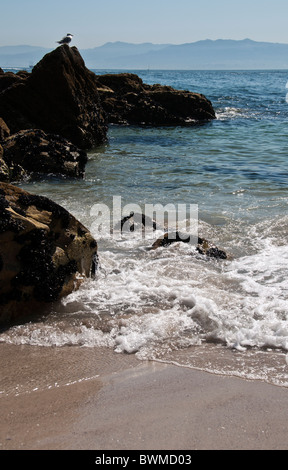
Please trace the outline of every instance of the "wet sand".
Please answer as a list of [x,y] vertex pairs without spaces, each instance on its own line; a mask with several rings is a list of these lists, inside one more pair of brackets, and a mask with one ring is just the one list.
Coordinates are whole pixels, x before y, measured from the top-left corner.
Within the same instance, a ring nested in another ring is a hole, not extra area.
[[116,355],[111,351],[80,348],[48,348],[18,347],[0,344],[2,369],[1,386],[5,386],[8,391],[0,396],[1,419],[0,436],[0,448],[4,450],[126,450],[245,450],[288,449],[288,389],[257,381],[248,381],[237,378],[220,376],[196,370],[153,362],[140,362],[133,356]]

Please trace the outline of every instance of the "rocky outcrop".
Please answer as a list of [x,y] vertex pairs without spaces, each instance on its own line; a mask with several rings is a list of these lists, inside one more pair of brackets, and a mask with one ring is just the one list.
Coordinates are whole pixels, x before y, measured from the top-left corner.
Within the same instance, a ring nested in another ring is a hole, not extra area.
[[14,320],[25,319],[27,315],[31,316],[36,313],[46,305],[61,298],[79,287],[83,279],[93,275],[97,266],[97,243],[88,230],[66,210],[49,199],[44,197],[31,194],[9,184],[0,183],[0,323],[5,324]]
[[169,86],[163,86],[158,84],[152,85],[144,84],[141,78],[134,74],[125,73],[120,74],[109,74],[97,76],[98,90],[104,110],[110,123],[125,124],[163,126],[168,125],[191,125],[201,122],[215,119],[215,112],[210,101],[203,95],[187,91],[177,90]]
[[0,181],[16,181],[24,177],[47,174],[67,177],[72,178],[82,178],[84,174],[87,161],[87,155],[85,151],[80,149],[63,137],[51,134],[46,134],[41,130],[24,130],[10,136],[2,141],[2,166],[0,154]]
[[[204,238],[198,237],[198,242],[196,246],[196,250],[201,254],[206,255],[204,256],[220,259],[228,259],[229,255],[223,250],[219,248]],[[180,232],[172,232],[170,233],[166,233],[162,236],[157,239],[152,246],[152,249],[156,249],[162,247],[168,246],[176,242],[190,243],[190,238],[189,234],[185,234]]]
[[5,73],[0,74],[0,115],[13,133],[26,129],[40,129],[48,133],[56,134],[66,138],[81,149],[88,149],[104,142],[107,137],[107,128],[105,114],[101,105],[97,89],[97,80],[95,74],[87,69],[77,48],[66,45],[62,45],[44,56],[42,60],[33,68],[32,73],[15,74]]
[[0,71],[0,117],[4,119],[13,134],[21,130],[32,129],[40,129],[47,133],[59,135],[66,138],[79,148],[87,150],[104,142],[107,138],[107,123],[162,126],[167,125],[191,125],[215,119],[215,113],[211,103],[204,95],[157,84],[147,86],[137,75],[128,73],[97,75],[87,69],[77,48],[63,45],[45,55],[30,73],[23,71],[16,74]]

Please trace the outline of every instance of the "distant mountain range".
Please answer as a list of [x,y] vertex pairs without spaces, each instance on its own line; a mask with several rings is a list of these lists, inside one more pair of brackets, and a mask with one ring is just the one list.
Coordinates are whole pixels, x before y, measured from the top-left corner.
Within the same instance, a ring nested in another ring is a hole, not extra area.
[[[169,44],[156,44],[148,43],[136,44],[121,42],[110,42],[95,48],[79,50],[88,68],[93,69],[130,69],[134,70],[151,69],[213,70],[240,69],[288,69],[288,44],[253,41],[249,39],[239,40],[205,40],[177,45]],[[33,66],[47,53],[53,50],[41,47],[20,45],[21,46],[0,46],[0,65],[3,69],[15,67],[26,68]]]

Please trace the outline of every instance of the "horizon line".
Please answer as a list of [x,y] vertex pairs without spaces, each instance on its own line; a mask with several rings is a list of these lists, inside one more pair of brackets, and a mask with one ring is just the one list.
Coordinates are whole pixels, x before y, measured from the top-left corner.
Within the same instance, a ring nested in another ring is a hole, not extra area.
[[[288,43],[275,41],[277,42],[262,40],[256,40],[248,38],[239,39],[223,38],[219,38],[215,39],[205,38],[207,39],[202,39],[190,42],[176,43],[167,43],[146,41],[138,42],[120,41],[122,40],[108,41],[99,45],[87,47],[82,47],[78,50],[94,49],[95,48],[102,47],[109,44],[125,44],[138,45],[149,44],[159,46],[180,46],[199,43],[204,42],[216,42],[220,41],[243,42],[261,43],[270,44],[284,45],[288,45]],[[47,46],[36,45],[26,44],[10,44],[6,45],[0,45],[0,49],[7,47],[34,47],[46,49],[51,49]]]

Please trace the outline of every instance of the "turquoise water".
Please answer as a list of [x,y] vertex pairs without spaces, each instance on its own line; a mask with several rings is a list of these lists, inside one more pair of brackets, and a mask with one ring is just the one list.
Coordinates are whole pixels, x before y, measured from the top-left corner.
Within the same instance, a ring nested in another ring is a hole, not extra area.
[[[84,181],[70,181],[51,178],[41,181],[31,181],[20,185],[26,190],[47,196],[65,207],[89,228],[98,240],[101,268],[95,281],[88,280],[81,289],[51,308],[51,315],[39,322],[12,328],[2,336],[2,341],[39,346],[61,346],[65,344],[111,348],[117,353],[135,354],[140,360],[153,359],[223,373],[261,379],[288,386],[286,357],[288,346],[288,289],[287,274],[288,252],[288,138],[288,104],[287,93],[288,71],[146,71],[135,72],[148,84],[159,83],[204,94],[213,104],[217,117],[216,121],[193,127],[140,127],[110,126],[107,144],[90,151]],[[230,253],[233,259],[228,261],[208,260],[200,255],[190,246],[179,244],[155,251],[146,250],[154,240],[132,235],[109,237],[110,218],[102,232],[96,231],[97,222],[93,208],[95,204],[104,204],[113,212],[113,196],[121,197],[122,205],[137,204],[143,210],[146,204],[198,205],[199,233]]]

